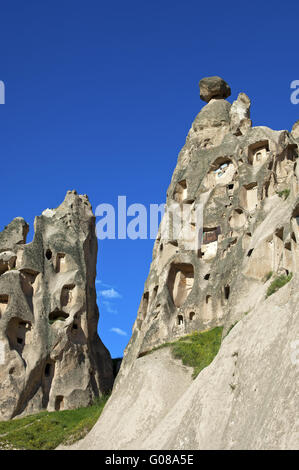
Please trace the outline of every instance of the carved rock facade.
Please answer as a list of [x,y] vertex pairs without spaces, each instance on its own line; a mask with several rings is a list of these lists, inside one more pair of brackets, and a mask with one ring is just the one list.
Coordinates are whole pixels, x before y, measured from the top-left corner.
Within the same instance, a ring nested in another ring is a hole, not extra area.
[[75,191],[69,191],[63,203],[56,209],[48,209],[35,219],[35,233],[33,242],[26,244],[26,237],[29,227],[23,218],[16,218],[0,234],[0,338],[2,351],[0,367],[0,419],[7,419],[45,409],[50,411],[86,406],[92,402],[95,397],[111,389],[113,384],[113,374],[110,354],[97,335],[98,311],[96,303],[95,280],[96,273],[97,243],[95,232],[95,219],[87,196],[78,195]]

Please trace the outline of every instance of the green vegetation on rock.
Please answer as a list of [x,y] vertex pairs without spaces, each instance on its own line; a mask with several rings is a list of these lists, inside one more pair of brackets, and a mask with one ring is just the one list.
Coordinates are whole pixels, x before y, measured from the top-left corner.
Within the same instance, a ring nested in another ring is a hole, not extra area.
[[9,421],[0,422],[0,449],[53,450],[60,444],[69,445],[84,437],[96,423],[109,397],[108,395],[97,399],[94,404],[88,407],[62,411],[50,412],[45,411],[40,413]]
[[211,363],[218,352],[220,348],[223,327],[217,327],[213,329],[205,332],[195,332],[179,340],[172,345],[172,352],[174,357],[182,360],[183,364],[193,367],[194,371],[193,374],[193,378],[196,378],[201,371]]
[[265,281],[263,282],[266,282],[272,277],[273,273],[273,271],[269,271],[265,277]]
[[276,193],[280,196],[278,197],[284,198],[285,201],[288,197],[290,193],[290,189],[285,189]]
[[201,371],[211,363],[218,352],[220,348],[223,327],[215,327],[217,328],[202,332],[196,331],[189,335],[185,336],[174,342],[169,343],[165,343],[155,348],[150,352],[166,347],[170,347],[174,358],[181,359],[184,365],[191,367],[193,367],[193,378],[196,378]]
[[287,274],[289,275],[281,275],[277,277],[276,278],[270,285],[267,290],[266,297],[268,297],[276,292],[282,287],[289,282],[292,278],[293,274],[291,273]]

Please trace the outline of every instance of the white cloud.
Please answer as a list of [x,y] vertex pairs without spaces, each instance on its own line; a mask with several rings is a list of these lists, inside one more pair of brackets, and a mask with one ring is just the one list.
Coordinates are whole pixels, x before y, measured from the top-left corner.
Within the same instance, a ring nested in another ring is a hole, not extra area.
[[104,307],[107,312],[110,313],[117,314],[118,312],[118,310],[113,306],[111,302],[107,301],[102,301],[101,303]]
[[110,299],[121,298],[121,295],[112,287],[109,289],[108,289],[100,291],[100,294],[102,297]]
[[122,295],[112,286],[103,282],[102,280],[98,279],[96,280],[97,290],[97,300],[100,307],[100,310],[102,306],[105,311],[112,314],[118,314],[118,311],[114,304],[114,301],[122,298]]
[[98,279],[96,279],[95,283],[96,285],[100,285],[101,288],[111,288],[112,286],[103,282],[102,280]]
[[111,328],[110,331],[122,336],[127,336],[127,333],[123,330],[119,328],[115,327],[113,328]]
[[[110,299],[115,298],[121,298],[122,296],[116,289],[115,287],[109,284],[104,283],[102,280],[98,279],[96,279],[95,283],[97,287],[96,286],[97,292],[98,294],[102,295],[102,296]],[[98,290],[101,289],[103,290]]]

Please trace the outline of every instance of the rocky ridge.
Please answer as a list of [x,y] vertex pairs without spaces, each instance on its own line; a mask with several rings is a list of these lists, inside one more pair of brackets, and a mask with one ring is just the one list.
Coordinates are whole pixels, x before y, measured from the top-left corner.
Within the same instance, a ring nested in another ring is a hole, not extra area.
[[87,196],[78,195],[75,191],[69,191],[61,205],[56,209],[46,209],[41,216],[35,218],[35,232],[33,242],[26,244],[26,238],[29,228],[27,223],[20,217],[13,220],[0,234],[0,337],[3,357],[0,366],[0,419],[4,420],[46,409],[50,411],[86,406],[92,402],[95,397],[110,390],[113,384],[112,360],[109,353],[97,335],[98,311],[96,300],[95,282],[97,253],[97,241],[95,231],[95,219]]
[[[94,429],[77,447],[83,449],[131,449],[135,448],[166,449],[285,449],[298,447],[298,364],[292,355],[293,347],[298,337],[299,323],[297,304],[299,249],[299,213],[298,122],[291,131],[275,131],[265,126],[253,127],[250,118],[250,99],[242,92],[231,105],[225,98],[230,95],[230,87],[220,77],[208,77],[200,82],[200,95],[207,103],[195,119],[182,149],[167,192],[167,208],[177,205],[188,209],[190,216],[173,238],[166,229],[170,223],[163,218],[154,247],[152,261],[131,337],[111,397]],[[223,341],[219,352],[213,362],[192,382],[182,378],[180,364],[170,365],[164,349],[148,354],[153,348],[197,330],[204,331],[223,325]],[[269,288],[279,276],[290,282],[268,298]],[[185,228],[194,232],[194,240],[201,238],[197,248],[186,245],[184,235]],[[176,367],[178,372],[177,380],[182,386],[178,395],[165,379],[171,371],[173,385]],[[199,228],[194,217],[198,206],[202,206],[203,226]]]
[[[253,127],[250,118],[250,100],[243,92],[232,105],[223,98],[211,98],[196,117],[188,134],[185,145],[181,151],[167,194],[166,208],[176,203],[188,208],[190,215],[188,224],[197,231],[192,215],[200,204],[203,208],[202,240],[199,249],[186,249],[183,226],[176,239],[164,237],[162,221],[153,251],[153,258],[130,342],[126,350],[120,376],[126,373],[136,358],[156,346],[196,330],[205,330],[224,324],[224,336],[230,327],[256,305],[256,292],[264,292],[264,281],[268,273],[287,273],[296,271],[299,205],[298,190],[298,144],[295,134],[284,131],[274,131],[267,127]],[[288,193],[288,199],[279,196]],[[219,84],[219,94],[223,85]]]

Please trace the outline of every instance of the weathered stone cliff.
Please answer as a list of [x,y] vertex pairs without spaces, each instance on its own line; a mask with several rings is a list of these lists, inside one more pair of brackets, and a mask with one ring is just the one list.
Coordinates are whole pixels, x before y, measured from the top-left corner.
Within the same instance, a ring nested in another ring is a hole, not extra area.
[[[204,330],[220,325],[225,325],[224,332],[256,304],[258,291],[264,292],[264,280],[269,272],[280,273],[296,271],[299,253],[297,242],[299,231],[296,217],[299,213],[297,165],[298,147],[294,136],[286,131],[274,131],[266,127],[252,127],[249,114],[250,100],[244,93],[240,93],[233,105],[221,97],[212,98],[196,117],[179,157],[167,194],[167,207],[171,207],[175,202],[190,209],[190,217],[187,221],[195,231],[199,229],[192,217],[199,205],[203,207],[203,229],[202,244],[198,248],[186,245],[183,228],[175,239],[168,239],[163,236],[163,220],[153,251],[153,259],[130,342],[127,348],[118,382],[138,356],[158,345],[195,330]],[[278,195],[285,190],[290,194],[287,199]]]
[[[242,92],[232,106],[226,99],[230,94],[230,87],[219,77],[211,77],[200,82],[201,96],[207,103],[195,119],[179,157],[167,194],[167,207],[171,208],[174,203],[189,210],[190,218],[182,224],[177,237],[169,236],[164,217],[154,246],[152,263],[133,330],[112,395],[97,425],[81,444],[80,448],[177,448],[181,449],[212,448],[295,448],[298,444],[298,362],[292,360],[292,348],[298,338],[299,322],[297,303],[299,260],[299,210],[298,125],[294,125],[293,132],[272,130],[267,127],[253,127],[250,118],[250,99]],[[178,377],[174,378],[176,366],[166,358],[164,349],[148,355],[144,354],[157,346],[197,330],[204,331],[220,325],[224,327],[222,345],[216,358],[192,383],[177,364]],[[290,282],[268,298],[267,290],[278,275],[294,277]],[[194,233],[194,240],[200,239],[200,246],[188,245],[184,236],[185,228]],[[203,227],[198,228],[196,216],[198,208],[202,208]],[[171,384],[166,380],[171,375]]]
[[0,367],[0,419],[9,419],[18,415],[32,413],[43,409],[52,410],[67,409],[90,404],[95,397],[111,389],[113,382],[112,364],[110,355],[97,334],[98,310],[96,303],[95,283],[97,252],[97,241],[95,233],[95,219],[87,196],[78,195],[75,191],[69,191],[63,203],[56,209],[48,209],[35,219],[35,232],[33,242],[26,244],[26,237],[29,227],[23,218],[15,218],[0,234],[0,337],[2,353]]

